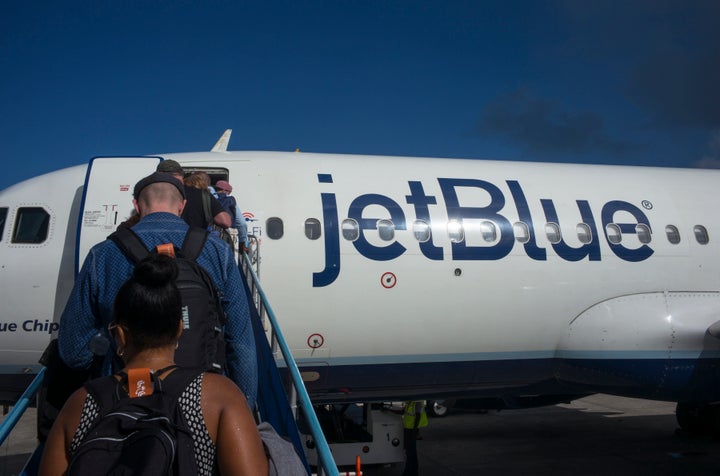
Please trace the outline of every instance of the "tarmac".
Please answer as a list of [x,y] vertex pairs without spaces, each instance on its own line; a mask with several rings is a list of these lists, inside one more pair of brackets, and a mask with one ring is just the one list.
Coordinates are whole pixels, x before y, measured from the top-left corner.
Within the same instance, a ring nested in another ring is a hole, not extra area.
[[[597,394],[566,404],[530,409],[493,411],[486,413],[466,413],[454,412],[443,418],[430,418],[428,427],[421,430],[422,440],[417,442],[420,475],[427,476],[504,475],[603,476],[648,475],[697,476],[720,475],[720,440],[709,437],[690,436],[678,430],[673,403],[624,398]],[[403,463],[388,467],[365,467],[362,472],[369,476],[398,476],[402,474]]]
[[6,440],[0,447],[0,476],[10,476],[19,474],[30,456],[37,446],[36,431],[36,408],[28,408]]
[[[501,475],[606,476],[646,475],[661,476],[693,476],[720,475],[720,440],[707,436],[692,436],[678,430],[674,414],[675,404],[602,395],[593,395],[571,403],[531,409],[478,412],[452,412],[445,418],[431,418],[418,443],[420,474],[426,476]],[[7,441],[0,448],[0,476],[17,475],[35,446],[35,409],[29,409]],[[400,476],[404,468],[401,463],[390,466],[363,467],[363,474],[370,476]]]

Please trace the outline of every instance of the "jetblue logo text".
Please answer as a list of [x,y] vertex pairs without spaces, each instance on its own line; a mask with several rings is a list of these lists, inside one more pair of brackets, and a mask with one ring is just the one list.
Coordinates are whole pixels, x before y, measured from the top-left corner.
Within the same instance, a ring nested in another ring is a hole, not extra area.
[[[526,255],[533,260],[547,261],[548,249],[538,245],[536,221],[541,233],[545,223],[562,223],[552,199],[541,198],[539,202],[545,217],[532,217],[529,203],[519,182],[511,180],[505,181],[509,191],[508,197],[493,183],[478,179],[437,178],[442,197],[427,194],[421,181],[409,181],[405,202],[413,208],[415,217],[407,217],[400,205],[388,196],[377,194],[367,194],[356,197],[350,204],[346,217],[355,220],[359,226],[359,236],[353,243],[358,253],[371,260],[384,261],[393,260],[405,253],[410,243],[402,244],[396,240],[378,247],[366,240],[365,231],[377,230],[378,220],[390,218],[397,230],[407,230],[407,225],[415,220],[422,220],[432,227],[431,216],[432,207],[444,207],[448,222],[453,221],[462,224],[464,220],[486,220],[494,223],[498,231],[498,238],[490,246],[472,246],[464,240],[451,243],[451,259],[456,261],[473,260],[498,260],[507,256],[515,246],[522,246]],[[637,224],[644,224],[650,229],[649,219],[640,208],[628,202],[620,200],[609,201],[602,206],[600,220],[596,220],[588,200],[575,200],[582,222],[589,227],[593,238],[590,242],[576,247],[566,243],[564,239],[551,244],[554,253],[562,259],[573,262],[581,260],[598,261],[602,259],[598,230],[602,231],[605,240],[613,254],[624,261],[637,262],[648,259],[655,251],[645,243],[633,247],[611,242],[607,235],[607,224],[615,224],[623,236],[636,234]],[[324,226],[325,268],[313,274],[313,287],[322,287],[333,283],[340,274],[340,217],[335,193],[321,193]],[[429,241],[415,243],[422,255],[431,260],[442,260],[446,258],[443,248],[435,244],[431,235]],[[462,190],[481,190],[489,196],[489,204],[461,203]],[[506,214],[526,224],[530,238],[524,244],[516,243],[513,231],[513,224]],[[363,216],[369,206],[387,209],[387,216],[379,217]],[[320,184],[332,184],[332,175],[318,174]]]

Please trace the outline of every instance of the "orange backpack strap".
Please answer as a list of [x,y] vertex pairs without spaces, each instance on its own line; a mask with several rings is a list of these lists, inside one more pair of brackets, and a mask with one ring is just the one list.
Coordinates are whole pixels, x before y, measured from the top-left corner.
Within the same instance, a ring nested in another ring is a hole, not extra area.
[[158,254],[163,254],[173,258],[175,258],[174,245],[171,243],[164,243],[166,244],[161,244],[156,247]]
[[151,373],[149,368],[137,368],[133,369],[128,369],[127,373],[128,375],[128,393],[131,398],[151,395],[153,392],[153,387],[151,377]]

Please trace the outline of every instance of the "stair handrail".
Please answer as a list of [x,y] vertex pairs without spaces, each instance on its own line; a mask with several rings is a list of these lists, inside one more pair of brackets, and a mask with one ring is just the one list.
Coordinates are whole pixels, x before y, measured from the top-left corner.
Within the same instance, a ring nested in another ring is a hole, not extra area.
[[339,476],[339,472],[326,439],[324,435],[296,363],[283,336],[273,310],[253,268],[253,264],[247,254],[241,254],[245,264],[245,271],[251,275],[254,291],[258,293],[264,308],[265,314],[270,322],[272,333],[272,344],[278,346],[286,363],[295,391],[295,396],[299,401],[306,421],[313,436],[322,470],[329,476]]
[[0,446],[4,443],[6,439],[12,431],[30,404],[30,400],[32,399],[42,383],[46,371],[46,367],[42,367],[31,383],[29,385],[15,404],[10,412],[5,417],[0,425]]

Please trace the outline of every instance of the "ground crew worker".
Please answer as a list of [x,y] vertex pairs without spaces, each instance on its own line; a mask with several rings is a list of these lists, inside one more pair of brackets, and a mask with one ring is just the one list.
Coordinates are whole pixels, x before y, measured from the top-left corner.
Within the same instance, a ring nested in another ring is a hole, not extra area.
[[420,428],[427,427],[428,421],[426,411],[426,401],[407,401],[405,405],[403,416],[404,436],[404,441],[406,456],[406,462],[403,476],[418,476],[418,468],[417,447],[416,442],[418,438]]

